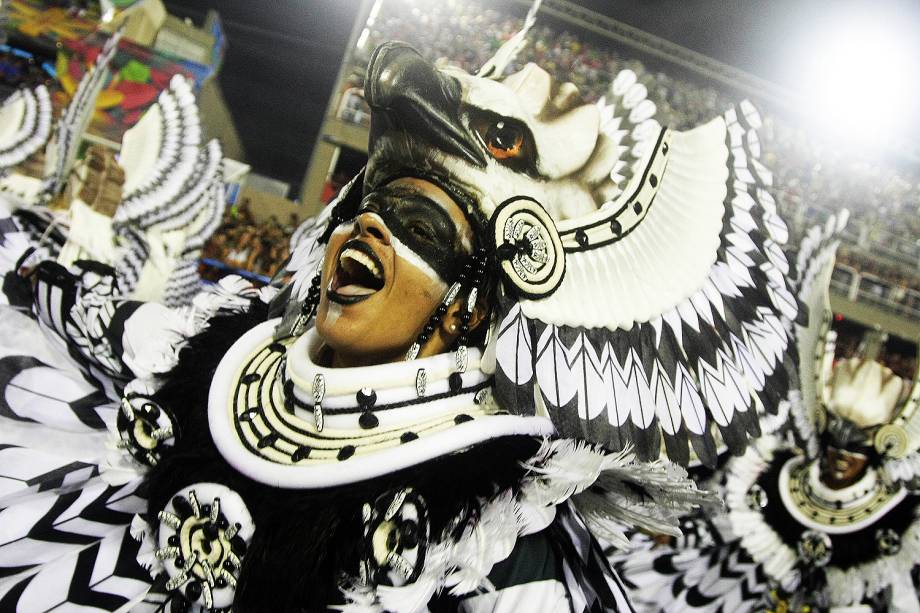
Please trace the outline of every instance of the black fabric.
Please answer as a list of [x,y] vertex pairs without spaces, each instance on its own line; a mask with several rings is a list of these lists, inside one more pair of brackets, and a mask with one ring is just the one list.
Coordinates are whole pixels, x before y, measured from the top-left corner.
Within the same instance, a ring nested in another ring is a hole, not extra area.
[[[920,504],[920,496],[908,495],[904,500],[889,511],[880,519],[864,529],[844,534],[829,534],[832,545],[832,554],[829,565],[845,570],[876,558],[880,556],[876,536],[876,530],[892,529],[897,535],[903,535],[914,519]],[[794,454],[788,453],[777,453],[769,469],[760,478],[758,482],[767,494],[769,503],[763,511],[764,519],[790,548],[796,550],[801,534],[808,530],[791,516],[781,501],[778,485],[779,474],[783,466]]]
[[239,493],[246,503],[257,528],[244,557],[233,609],[239,613],[269,611],[322,611],[342,598],[337,586],[342,573],[357,576],[359,553],[363,544],[362,506],[389,490],[410,485],[427,501],[432,534],[440,534],[459,512],[474,518],[478,512],[477,499],[518,483],[524,471],[518,462],[531,456],[540,444],[530,437],[507,437],[476,446],[469,450],[367,482],[320,490],[281,490],[250,480],[230,467],[214,447],[207,421],[207,399],[211,380],[219,361],[237,338],[264,319],[268,307],[256,301],[248,313],[214,318],[205,332],[193,338],[179,354],[179,362],[153,400],[173,412],[177,420],[180,437],[172,451],[148,475],[149,498],[148,519],[156,523],[156,515],[179,489],[197,482],[219,482]]

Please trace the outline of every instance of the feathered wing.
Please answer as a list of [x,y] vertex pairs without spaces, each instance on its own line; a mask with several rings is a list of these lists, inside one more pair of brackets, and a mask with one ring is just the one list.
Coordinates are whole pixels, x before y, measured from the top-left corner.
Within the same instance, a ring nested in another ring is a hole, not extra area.
[[97,57],[93,67],[80,81],[72,98],[58,122],[51,155],[52,164],[50,174],[46,177],[45,192],[50,196],[58,194],[63,190],[77,157],[84,133],[88,127],[95,110],[96,99],[110,76],[109,64],[115,55],[122,33],[120,29],[108,39]]
[[180,306],[189,303],[198,290],[199,278],[197,260],[205,243],[219,226],[225,207],[222,179],[222,151],[218,140],[211,140],[202,146],[199,115],[190,81],[177,74],[138,125],[132,129],[155,139],[154,146],[146,145],[154,154],[150,160],[137,160],[126,169],[125,193],[113,219],[113,226],[124,247],[119,267],[119,282],[122,289],[129,293],[137,288],[145,264],[153,254],[146,233],[155,230],[158,234],[183,233],[183,242],[178,253],[174,254],[174,267],[165,284],[161,300],[169,306]]
[[49,92],[43,84],[33,89],[19,90],[5,100],[0,108],[0,173],[24,161],[43,146],[50,136],[52,121],[52,106]]
[[[107,454],[106,444],[119,406],[74,366],[60,346],[41,331],[37,321],[6,307],[0,307],[0,474],[0,610],[45,610],[78,605],[100,610],[114,610],[146,593],[152,581],[136,560],[139,545],[127,530],[134,514],[146,512],[146,502],[137,489],[141,481],[136,477],[116,486],[105,481],[103,473]],[[59,295],[51,300],[59,306],[68,303]]]
[[795,325],[795,345],[799,359],[800,389],[791,391],[788,398],[793,431],[803,449],[813,456],[817,451],[816,416],[827,378],[828,359],[832,359],[834,352],[827,353],[827,341],[831,320],[829,289],[840,233],[846,224],[849,213],[845,210],[828,219],[824,226],[812,226],[800,243],[796,264],[795,290],[800,299],[808,307],[809,317],[807,325]]
[[747,101],[704,126],[687,132],[660,131],[623,193],[590,215],[560,223],[557,230],[565,256],[565,275],[556,291],[542,298],[500,301],[496,339],[496,394],[529,412],[548,411],[561,436],[586,439],[618,451],[631,443],[643,459],[658,458],[662,438],[669,458],[686,464],[690,446],[705,464],[715,462],[714,427],[733,453],[743,452],[749,436],[758,436],[757,404],[773,413],[796,376],[795,357],[787,354],[793,322],[806,316],[786,278],[790,268],[781,247],[788,235],[770,192],[773,177],[760,162],[756,128],[761,124],[756,111]]

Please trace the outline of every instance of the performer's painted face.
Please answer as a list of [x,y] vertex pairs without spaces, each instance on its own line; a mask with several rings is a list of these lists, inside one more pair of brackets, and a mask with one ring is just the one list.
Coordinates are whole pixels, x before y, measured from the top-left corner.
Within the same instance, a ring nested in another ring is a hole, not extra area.
[[866,431],[850,420],[829,413],[828,423],[822,435],[823,454],[819,457],[819,468],[820,480],[831,489],[841,489],[853,484],[865,475],[871,456],[874,452],[869,442],[871,438]]
[[[399,178],[365,195],[356,218],[337,228],[328,242],[322,276],[320,301],[316,319],[316,329],[340,361],[352,365],[381,363],[401,360],[438,306],[471,252],[472,230],[461,208],[441,187],[424,179]],[[447,329],[436,331],[420,355],[430,355],[444,350],[444,336],[449,334],[451,322],[448,317],[442,324]]]
[[821,481],[831,489],[841,489],[855,483],[865,474],[868,464],[868,456],[864,453],[829,446],[825,450],[819,465]]

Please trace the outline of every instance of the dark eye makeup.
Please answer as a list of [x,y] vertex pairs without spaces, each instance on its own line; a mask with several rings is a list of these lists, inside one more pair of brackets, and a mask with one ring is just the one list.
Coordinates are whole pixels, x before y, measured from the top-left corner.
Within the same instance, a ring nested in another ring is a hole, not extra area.
[[395,238],[418,255],[436,271],[443,281],[449,283],[455,279],[466,256],[459,244],[459,232],[455,222],[441,205],[409,186],[385,186],[367,195],[361,203],[359,213],[374,213],[379,215]]

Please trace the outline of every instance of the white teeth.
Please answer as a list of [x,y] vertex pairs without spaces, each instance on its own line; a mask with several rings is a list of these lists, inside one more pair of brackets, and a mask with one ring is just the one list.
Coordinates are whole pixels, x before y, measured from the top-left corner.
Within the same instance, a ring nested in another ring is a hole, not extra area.
[[382,273],[374,261],[369,256],[362,252],[352,248],[347,248],[341,253],[340,260],[348,258],[362,265],[372,273],[376,279],[382,279]]

